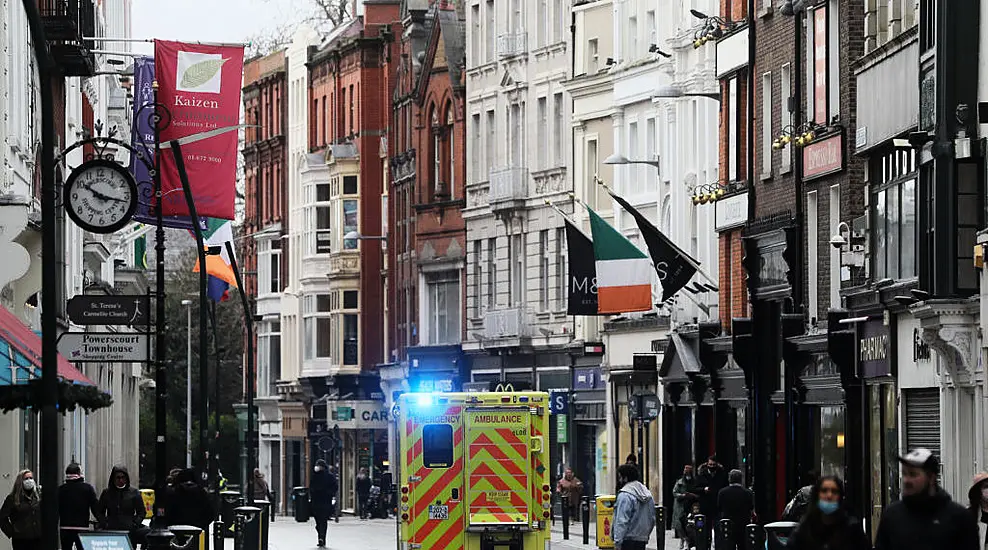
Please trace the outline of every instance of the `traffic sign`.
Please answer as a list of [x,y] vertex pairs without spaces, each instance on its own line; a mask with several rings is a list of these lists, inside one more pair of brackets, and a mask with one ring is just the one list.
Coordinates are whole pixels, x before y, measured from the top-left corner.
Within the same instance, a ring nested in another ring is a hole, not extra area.
[[65,332],[58,339],[58,352],[70,361],[77,362],[148,362],[148,333],[113,333]]
[[555,415],[568,413],[569,398],[569,394],[568,390],[550,390],[549,392],[550,414]]
[[67,304],[67,311],[70,321],[78,325],[148,325],[149,321],[148,313],[150,308],[148,296],[130,295],[79,295],[71,298]]

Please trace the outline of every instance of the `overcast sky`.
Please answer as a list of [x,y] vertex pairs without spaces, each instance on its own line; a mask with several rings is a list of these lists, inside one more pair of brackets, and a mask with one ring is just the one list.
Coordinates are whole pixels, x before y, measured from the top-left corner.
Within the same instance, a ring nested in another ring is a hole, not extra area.
[[[192,41],[215,42],[244,42],[250,36],[298,19],[300,14],[306,6],[306,0],[133,0],[132,31],[134,38],[153,38]],[[153,54],[153,45],[149,43],[136,43],[133,48],[138,53]]]

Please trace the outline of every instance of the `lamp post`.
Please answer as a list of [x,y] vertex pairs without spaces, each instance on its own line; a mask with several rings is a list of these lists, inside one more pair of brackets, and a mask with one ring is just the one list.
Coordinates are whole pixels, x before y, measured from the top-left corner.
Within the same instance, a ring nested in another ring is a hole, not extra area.
[[661,99],[667,99],[689,97],[703,97],[715,100],[721,102],[721,96],[720,92],[691,92],[675,86],[664,86],[657,89],[652,96],[652,100]]
[[191,411],[192,405],[191,382],[192,371],[191,369],[192,353],[191,330],[191,309],[192,301],[188,299],[182,299],[181,304],[187,308],[187,385],[186,416],[186,468],[192,468],[192,455],[191,438],[192,426]]
[[604,160],[604,164],[613,165],[645,164],[655,167],[656,169],[660,169],[660,163],[658,159],[654,160],[631,160],[624,156],[616,152]]

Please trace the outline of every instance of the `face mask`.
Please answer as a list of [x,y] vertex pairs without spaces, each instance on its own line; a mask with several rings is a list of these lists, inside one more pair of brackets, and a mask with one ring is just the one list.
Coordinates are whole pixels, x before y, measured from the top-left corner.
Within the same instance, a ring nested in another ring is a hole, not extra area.
[[23,487],[26,491],[30,492],[34,490],[36,486],[36,484],[35,480],[31,479],[27,479],[23,480]]
[[127,487],[127,483],[125,482],[117,482],[116,487],[116,488],[121,489],[123,489]]
[[818,507],[821,512],[826,515],[830,515],[836,512],[839,508],[839,502],[819,501],[818,503]]
[[317,472],[321,472],[323,468],[321,466],[317,466],[313,469]]

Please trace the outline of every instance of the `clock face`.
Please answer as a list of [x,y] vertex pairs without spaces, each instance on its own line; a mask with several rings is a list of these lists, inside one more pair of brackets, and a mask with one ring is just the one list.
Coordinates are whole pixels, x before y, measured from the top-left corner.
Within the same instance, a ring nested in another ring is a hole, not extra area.
[[85,163],[72,172],[64,188],[67,211],[72,220],[85,230],[96,233],[112,233],[122,228],[129,222],[137,207],[137,187],[131,175],[121,166],[115,162],[101,159],[95,159]]

